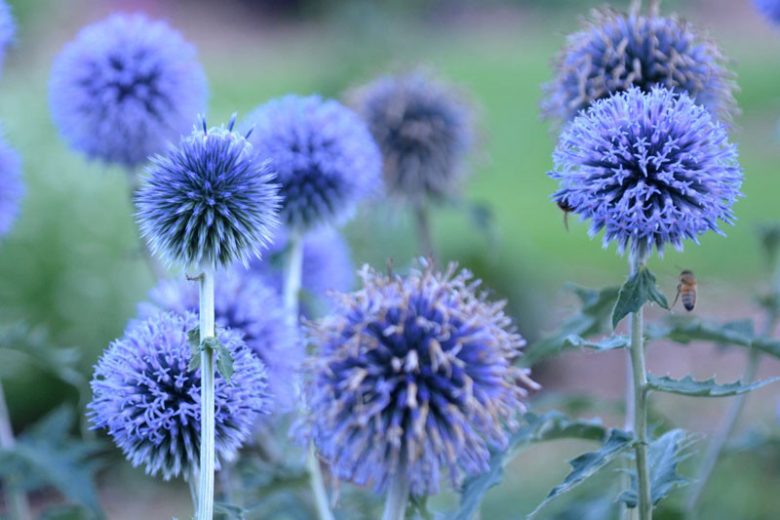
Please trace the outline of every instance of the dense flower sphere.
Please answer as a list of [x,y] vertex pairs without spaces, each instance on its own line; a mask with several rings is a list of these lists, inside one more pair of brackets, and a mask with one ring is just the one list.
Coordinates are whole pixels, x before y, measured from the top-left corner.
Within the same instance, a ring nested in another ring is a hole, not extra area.
[[165,22],[151,20],[143,15],[118,14],[82,29],[74,41],[66,45],[55,61],[50,78],[50,103],[54,121],[65,141],[73,148],[93,158],[130,167],[134,167],[146,161],[148,156],[163,151],[169,142],[174,142],[189,129],[195,117],[205,109],[207,89],[204,71],[197,59],[195,49]]
[[527,389],[537,387],[524,370],[513,365],[525,341],[513,331],[501,304],[485,301],[471,275],[452,266],[445,274],[437,273],[427,267],[404,278],[382,275],[367,268],[362,271],[363,290],[342,296],[336,313],[314,325],[311,337],[318,351],[306,392],[312,440],[337,477],[362,485],[371,484],[379,493],[386,489],[391,477],[403,471],[415,496],[437,493],[441,474],[446,471],[454,484],[460,481],[463,475],[486,471],[491,446],[501,447],[508,440],[505,426],[514,424],[514,415],[523,411]]
[[[149,475],[161,475],[165,480],[182,475],[188,476],[191,470],[198,467],[200,438],[200,369],[189,370],[191,351],[188,342],[188,331],[197,326],[197,318],[191,314],[160,313],[148,319],[132,323],[122,338],[113,342],[98,362],[91,385],[93,393],[88,414],[95,429],[105,429],[134,467],[143,465]],[[215,392],[216,414],[216,451],[219,461],[231,460],[238,449],[251,433],[259,416],[267,411],[265,367],[244,344],[238,333],[218,328],[217,339],[230,350],[234,360],[234,371],[229,384],[217,374]]]
[[[349,245],[343,235],[333,227],[323,227],[307,233],[303,239],[303,254],[301,287],[306,296],[321,299],[327,297],[331,291],[345,292],[352,289],[355,281],[355,272]],[[283,228],[279,228],[273,237],[268,252],[262,259],[254,261],[250,264],[250,269],[264,277],[268,284],[281,291],[283,282],[283,261],[280,257],[286,254],[289,243],[289,235]]]
[[260,157],[270,159],[277,174],[283,201],[280,216],[288,228],[297,232],[304,232],[322,225],[341,223],[352,215],[359,202],[376,191],[380,184],[381,161],[379,151],[365,125],[353,112],[334,100],[325,100],[317,96],[303,96],[288,95],[260,106],[248,116],[245,125],[251,132],[250,140]]
[[604,229],[604,246],[615,240],[621,253],[626,249],[649,251],[654,247],[661,253],[665,244],[671,244],[680,249],[685,238],[696,241],[698,236],[709,230],[718,231],[718,219],[730,224],[735,220],[730,207],[740,195],[742,174],[737,158],[737,148],[729,142],[726,130],[712,115],[686,95],[656,87],[648,93],[633,88],[594,104],[563,130],[553,157],[556,168],[549,174],[561,184],[553,199],[560,205],[591,221],[591,236]]
[[464,160],[473,140],[472,118],[468,105],[451,87],[420,72],[403,75],[382,77],[354,92],[353,103],[367,123],[383,154],[385,187],[389,193],[417,203],[430,199],[444,199],[455,190],[464,170]]
[[725,66],[725,61],[715,44],[697,34],[690,24],[676,17],[629,15],[610,10],[597,11],[581,30],[569,36],[567,44],[558,57],[553,81],[546,85],[543,109],[548,116],[568,121],[595,101],[634,87],[647,91],[658,85],[686,93],[697,103],[707,108],[714,115],[727,120],[736,110],[733,75]]
[[[288,325],[281,300],[276,291],[267,285],[262,277],[246,270],[232,269],[218,273],[215,282],[215,314],[217,326],[227,328],[240,334],[247,347],[267,366],[268,378],[268,387],[271,398],[273,411],[286,411],[294,404],[296,396],[295,388],[304,355],[302,346],[296,337],[296,332]],[[149,302],[142,303],[139,310],[142,318],[152,316],[162,311],[171,311],[179,314],[198,313],[199,299],[198,284],[183,279],[161,281],[150,291]]]
[[183,137],[178,147],[171,147],[166,154],[154,156],[148,171],[148,178],[136,194],[137,215],[142,233],[152,251],[170,263],[181,263],[188,266],[221,264],[227,265],[237,260],[246,263],[250,257],[259,257],[278,222],[276,213],[279,206],[278,186],[272,181],[274,177],[267,162],[260,161],[245,137],[233,131],[234,119],[225,127],[208,129],[202,118],[189,137]]
[[10,7],[5,0],[0,0],[0,70],[3,64],[6,50],[14,40],[16,28]]
[[16,219],[19,209],[19,203],[24,193],[24,186],[22,182],[21,169],[21,162],[19,156],[4,140],[0,135],[0,238],[8,233]]
[[780,0],[754,0],[754,4],[760,13],[771,22],[775,24],[780,24]]

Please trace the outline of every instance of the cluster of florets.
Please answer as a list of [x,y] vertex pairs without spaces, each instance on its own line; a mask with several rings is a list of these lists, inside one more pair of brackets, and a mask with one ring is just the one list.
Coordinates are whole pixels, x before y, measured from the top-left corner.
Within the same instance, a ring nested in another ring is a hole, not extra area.
[[[89,406],[89,416],[95,428],[105,429],[134,466],[143,465],[147,473],[168,479],[182,475],[188,476],[199,466],[201,377],[200,369],[190,370],[191,351],[187,333],[199,323],[193,314],[159,313],[147,319],[131,323],[123,337],[112,343],[97,364],[92,383],[93,399]],[[244,344],[239,333],[219,328],[216,337],[232,354],[234,369],[230,384],[217,374],[215,390],[216,449],[218,460],[229,461],[254,429],[257,419],[268,411],[265,367]]]
[[367,123],[383,154],[385,185],[388,193],[416,203],[445,198],[455,190],[464,170],[464,161],[473,141],[472,117],[468,105],[453,88],[422,73],[383,77],[355,91],[352,102]]
[[258,156],[270,160],[277,175],[282,201],[280,216],[284,224],[293,232],[305,232],[320,226],[341,223],[353,214],[359,202],[377,192],[380,186],[381,158],[378,149],[364,123],[353,112],[334,100],[325,100],[317,96],[301,96],[289,95],[263,104],[248,116],[245,125],[251,132],[250,140]]
[[742,175],[737,159],[736,147],[730,143],[724,126],[686,94],[655,88],[646,93],[636,87],[595,103],[563,130],[553,156],[555,167],[549,175],[561,184],[553,198],[559,205],[591,221],[591,236],[604,229],[604,245],[614,240],[621,252],[627,248],[649,251],[655,247],[661,253],[666,243],[681,249],[684,239],[696,241],[698,236],[710,230],[718,232],[718,220],[733,223],[732,204],[739,198]]
[[268,162],[260,160],[245,136],[233,131],[234,117],[226,127],[208,129],[204,118],[196,125],[191,135],[183,138],[177,147],[172,147],[166,154],[154,156],[145,181],[136,195],[137,215],[143,236],[147,241],[152,251],[170,263],[188,265],[229,265],[237,260],[246,263],[252,257],[259,257],[262,249],[266,247],[278,222],[276,212],[279,206],[278,186],[273,182],[274,176]]
[[554,80],[545,86],[544,111],[548,116],[568,121],[596,101],[633,87],[646,91],[658,86],[687,94],[694,102],[707,108],[713,115],[726,119],[736,111],[734,92],[736,87],[732,74],[725,66],[724,59],[715,44],[697,34],[690,24],[676,17],[645,16],[637,14],[625,14],[610,10],[596,11],[582,30],[570,36],[556,63]]
[[63,137],[71,147],[93,158],[134,168],[146,161],[149,155],[163,151],[169,142],[174,142],[190,128],[197,114],[205,109],[207,90],[204,71],[197,60],[194,48],[164,22],[151,20],[140,14],[133,15],[119,14],[84,28],[72,42],[67,44],[54,63],[50,84],[50,101],[53,118]]
[[454,267],[440,274],[427,267],[404,278],[377,273],[367,268],[362,271],[364,288],[352,294],[341,295],[335,313],[312,326],[312,339],[318,350],[306,389],[312,438],[321,455],[331,466],[331,470],[341,479],[374,486],[379,491],[385,490],[391,477],[400,473],[409,479],[413,495],[437,493],[441,474],[446,471],[455,483],[465,474],[486,471],[490,446],[502,446],[507,440],[507,427],[513,425],[515,416],[524,410],[525,389],[536,387],[524,370],[513,365],[525,341],[512,328],[501,303],[489,303],[478,291],[478,284],[467,271],[456,272]]

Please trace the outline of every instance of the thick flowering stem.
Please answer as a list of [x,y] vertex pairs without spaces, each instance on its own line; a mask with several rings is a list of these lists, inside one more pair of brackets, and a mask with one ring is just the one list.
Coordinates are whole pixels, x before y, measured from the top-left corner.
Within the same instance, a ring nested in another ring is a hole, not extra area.
[[303,240],[301,235],[295,232],[291,232],[289,240],[289,248],[285,270],[285,276],[283,292],[283,302],[288,322],[291,327],[296,327],[298,323],[299,311],[299,297],[301,288],[303,257]]
[[315,452],[313,445],[310,445],[307,456],[307,467],[309,472],[310,484],[312,491],[319,520],[335,520],[330,508],[327,493],[321,471],[320,464]]
[[[644,338],[643,306],[638,311],[630,315],[631,339],[630,354],[632,374],[633,398],[633,431],[636,438],[635,453],[638,498],[637,503],[638,516],[640,520],[652,520],[652,498],[650,486],[648,451],[647,420],[647,372],[645,363]],[[646,255],[641,251],[631,254],[631,275],[637,274],[644,266]]]
[[[214,353],[212,348],[202,348],[201,353],[201,415],[200,460],[197,519],[202,520],[209,520],[213,519],[214,499],[215,448],[215,384]],[[203,270],[200,280],[199,322],[200,342],[215,335],[214,280],[214,266],[208,266]]]
[[405,471],[398,471],[391,480],[387,495],[382,520],[404,520],[409,496],[410,485]]
[[419,254],[435,262],[436,254],[431,231],[429,209],[428,205],[424,202],[419,202],[415,204],[414,210],[415,222],[419,244]]
[[[11,479],[7,479],[4,483],[3,487],[5,491],[7,507],[12,519],[17,520],[30,520],[33,518],[27,498],[23,491],[16,488],[15,484]],[[10,451],[14,450],[15,442],[9,416],[1,381],[0,384],[0,449]]]

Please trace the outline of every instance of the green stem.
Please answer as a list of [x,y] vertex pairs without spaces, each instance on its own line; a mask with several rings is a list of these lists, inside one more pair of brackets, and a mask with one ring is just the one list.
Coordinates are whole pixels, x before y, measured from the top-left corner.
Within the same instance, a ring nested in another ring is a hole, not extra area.
[[[201,350],[201,418],[200,461],[197,518],[201,520],[209,520],[213,519],[214,499],[215,448],[215,386],[214,353],[212,349],[206,348]],[[214,283],[214,266],[207,266],[203,271],[200,280],[199,322],[201,343],[204,339],[215,336]]]
[[419,244],[419,251],[421,255],[435,262],[436,258],[436,253],[433,241],[430,223],[429,209],[426,203],[421,202],[416,204],[414,209],[415,219]]
[[[637,511],[640,520],[651,520],[653,506],[650,485],[648,453],[647,416],[647,372],[645,363],[644,338],[643,307],[640,307],[638,311],[630,315],[631,339],[630,352],[632,375],[634,420],[633,425],[633,431],[636,438],[635,451],[635,456],[638,490]],[[631,274],[634,275],[645,266],[645,255],[642,251],[631,255]]]
[[309,474],[309,480],[312,492],[314,496],[315,504],[319,520],[335,520],[330,508],[328,498],[319,462],[316,455],[313,445],[310,445],[307,456],[307,466]]
[[386,499],[385,507],[382,520],[404,520],[406,509],[409,497],[409,483],[408,479],[402,470],[399,470],[391,480]]
[[[33,518],[28,500],[23,490],[18,489],[14,478],[8,477],[5,482],[4,488],[6,496],[6,503],[12,520],[30,520]],[[4,451],[13,451],[15,443],[8,410],[1,381],[0,381],[0,448]]]
[[303,240],[301,235],[291,231],[289,239],[289,249],[285,269],[285,277],[283,291],[283,302],[287,318],[290,326],[297,327],[299,316],[299,298],[301,289],[303,256]]

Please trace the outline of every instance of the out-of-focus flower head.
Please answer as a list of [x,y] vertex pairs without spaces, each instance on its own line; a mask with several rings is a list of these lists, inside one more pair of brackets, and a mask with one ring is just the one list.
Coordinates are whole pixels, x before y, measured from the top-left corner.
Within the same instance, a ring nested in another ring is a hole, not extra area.
[[18,215],[20,202],[24,194],[24,186],[22,181],[21,166],[21,162],[18,155],[5,141],[0,134],[0,237],[4,236],[10,230]]
[[776,25],[780,25],[780,0],[752,0],[756,8],[767,20]]
[[54,121],[64,139],[70,147],[92,158],[132,168],[144,163],[150,155],[164,151],[166,146],[187,132],[198,114],[205,110],[207,95],[207,86],[203,68],[197,60],[195,49],[165,22],[152,20],[141,14],[117,14],[84,28],[73,41],[67,44],[55,60],[50,79],[50,103]]
[[729,142],[726,130],[710,113],[685,94],[656,87],[648,93],[632,88],[592,105],[563,130],[553,156],[555,166],[550,176],[559,181],[559,188],[553,196],[555,202],[591,222],[591,237],[604,229],[603,245],[615,240],[621,253],[627,248],[649,252],[655,247],[660,253],[668,243],[679,249],[685,239],[698,242],[698,236],[710,230],[719,233],[718,220],[733,224],[732,205],[740,195],[742,176],[735,146]]
[[[161,475],[165,480],[182,475],[188,477],[199,462],[200,426],[200,369],[192,371],[189,367],[191,352],[188,342],[188,331],[197,326],[197,318],[191,314],[160,313],[145,320],[132,323],[122,338],[113,342],[97,363],[92,383],[93,398],[88,407],[89,417],[95,429],[104,429],[134,466],[143,466],[149,475]],[[218,328],[216,337],[230,352],[235,362],[230,384],[217,374],[215,392],[216,416],[216,450],[218,461],[230,461],[252,432],[259,415],[267,413],[266,380],[265,367],[244,344],[238,333]]]
[[16,25],[10,7],[5,0],[0,0],[0,71],[2,68],[6,50],[13,42],[16,32]]
[[486,301],[468,271],[456,272],[455,266],[440,274],[427,266],[402,278],[378,273],[366,268],[362,272],[364,287],[355,293],[342,295],[335,313],[312,326],[312,342],[318,350],[306,388],[311,438],[337,477],[384,491],[392,477],[402,472],[410,482],[412,494],[419,496],[437,493],[441,474],[446,472],[455,484],[465,475],[487,470],[491,446],[502,447],[507,441],[507,426],[513,426],[515,415],[523,411],[527,389],[537,387],[524,370],[513,365],[525,341],[513,330],[501,304]]

